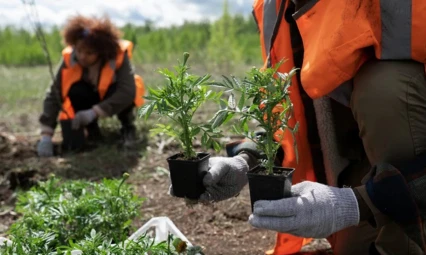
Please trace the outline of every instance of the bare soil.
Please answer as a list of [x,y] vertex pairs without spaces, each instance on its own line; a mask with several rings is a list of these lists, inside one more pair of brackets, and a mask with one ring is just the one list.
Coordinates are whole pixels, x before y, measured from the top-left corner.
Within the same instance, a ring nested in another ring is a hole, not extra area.
[[[93,150],[73,155],[65,155],[47,159],[37,158],[35,150],[37,137],[10,133],[0,124],[0,236],[7,236],[6,230],[19,216],[14,210],[14,204],[17,190],[29,188],[38,181],[43,180],[51,173],[70,179],[83,178],[95,181],[105,177],[110,178],[121,176],[125,172],[129,172],[131,176],[129,181],[134,187],[136,194],[146,198],[141,210],[142,218],[133,223],[136,229],[153,217],[168,216],[182,232],[193,244],[203,246],[207,255],[246,254],[254,255],[261,254],[273,247],[275,241],[276,233],[272,231],[262,230],[253,228],[247,221],[251,211],[248,189],[244,189],[238,197],[209,206],[201,205],[188,206],[183,199],[173,198],[167,194],[169,181],[166,158],[177,152],[177,145],[171,140],[157,137],[149,139],[143,134],[138,149],[126,150],[116,145],[117,141],[107,141]],[[329,247],[327,241],[319,239],[305,246],[300,254],[330,254]],[[110,140],[115,140],[118,136],[113,132],[105,136]]]

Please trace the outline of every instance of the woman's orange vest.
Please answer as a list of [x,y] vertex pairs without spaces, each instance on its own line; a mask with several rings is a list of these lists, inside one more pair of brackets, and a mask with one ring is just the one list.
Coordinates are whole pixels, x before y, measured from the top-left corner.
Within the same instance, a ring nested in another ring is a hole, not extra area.
[[[374,57],[385,60],[394,59],[412,59],[422,63],[426,63],[426,23],[422,17],[426,12],[426,1],[418,0],[373,0],[369,1],[357,0],[311,0],[293,15],[303,40],[304,54],[303,64],[301,68],[301,85],[310,97],[314,99],[327,95],[346,82],[351,80],[365,61]],[[259,29],[262,54],[266,66],[272,66],[283,59],[287,59],[278,71],[282,72],[289,72],[294,66],[289,24],[279,12],[280,8],[286,12],[291,0],[255,0],[253,7],[254,14]],[[315,180],[311,155],[308,142],[306,122],[297,79],[294,77],[291,89],[291,99],[294,105],[294,113],[295,117],[292,124],[299,122],[300,128],[296,137],[299,153],[299,163],[296,163],[292,137],[288,134],[283,146],[285,153],[285,158],[283,166],[296,168],[293,180],[293,184],[305,180]],[[286,234],[278,233],[274,249],[266,253],[276,255],[291,254],[299,251],[301,247],[308,239],[300,238]],[[281,19],[276,29],[277,18]]]
[[[81,66],[72,58],[73,47],[67,46],[62,52],[64,63],[64,67],[61,74],[61,82],[62,110],[59,117],[60,120],[72,119],[75,115],[74,109],[72,107],[70,99],[68,96],[68,92],[73,84],[82,78],[83,70]],[[116,70],[121,67],[126,52],[130,60],[132,57],[133,42],[125,40],[120,40],[120,47],[116,59],[108,62],[104,65],[101,71],[98,86],[98,91],[101,101],[105,96],[109,87],[113,82]],[[145,92],[143,78],[135,74],[134,77],[135,78],[136,92],[134,103],[137,107],[141,106],[144,102],[143,96]]]

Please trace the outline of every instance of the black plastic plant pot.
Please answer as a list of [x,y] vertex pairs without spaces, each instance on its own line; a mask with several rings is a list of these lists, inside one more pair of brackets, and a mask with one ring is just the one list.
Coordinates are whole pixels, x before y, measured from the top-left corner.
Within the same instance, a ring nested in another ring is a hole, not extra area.
[[255,202],[259,200],[277,200],[291,196],[292,176],[293,176],[294,168],[274,167],[273,170],[273,174],[266,174],[266,168],[259,165],[247,172],[249,187],[252,211]]
[[203,183],[203,179],[205,175],[208,171],[208,167],[210,154],[208,153],[197,153],[197,159],[191,160],[185,160],[181,158],[183,154],[179,153],[167,158],[169,166],[171,180],[173,188],[173,192],[174,196],[183,198],[194,199],[198,199],[205,190]]
[[71,125],[72,121],[73,120],[61,120],[60,123],[63,137],[62,146],[61,146],[63,151],[78,151],[83,149],[86,143],[86,140],[83,127],[77,130],[73,130]]

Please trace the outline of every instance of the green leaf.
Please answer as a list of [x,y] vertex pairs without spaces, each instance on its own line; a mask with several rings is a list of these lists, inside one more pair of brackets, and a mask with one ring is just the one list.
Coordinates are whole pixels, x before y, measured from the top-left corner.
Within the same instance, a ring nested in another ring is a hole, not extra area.
[[215,97],[215,93],[212,92],[214,91],[208,90],[204,95],[205,98],[207,99],[211,99]]
[[144,117],[145,120],[147,120],[152,113],[156,103],[154,102],[152,103],[150,103],[145,105],[141,108],[140,108],[139,112],[139,116]]
[[234,88],[238,90],[240,90],[240,89],[242,86],[241,82],[234,76],[232,76],[232,79],[234,83]]
[[196,127],[192,129],[191,132],[191,136],[193,137],[197,135],[201,130],[201,128],[200,127]]
[[215,151],[221,151],[222,150],[222,146],[216,141],[213,141],[213,147]]
[[286,73],[277,72],[278,76],[283,80],[286,81],[289,77],[290,76]]
[[238,107],[240,111],[244,108],[245,102],[245,93],[242,93],[238,104]]
[[156,89],[152,87],[149,87],[148,90],[149,91],[149,95],[148,99],[152,100],[153,99],[157,98],[161,96],[161,91],[160,89]]
[[228,113],[228,114],[226,118],[223,122],[222,125],[226,124],[228,122],[234,117],[235,113],[229,112]]
[[245,132],[248,132],[249,130],[248,124],[246,119],[242,124],[243,128],[244,133]]
[[201,84],[207,85],[203,83],[205,83],[207,81],[211,78],[211,75],[203,75],[205,76],[200,77],[194,82],[194,86],[196,86],[203,85]]
[[208,137],[206,133],[203,133],[202,137],[201,138],[201,143],[203,146],[204,148],[205,144],[207,144],[208,138]]
[[161,70],[160,68],[159,73],[164,75],[165,76],[173,79],[176,78],[176,77],[173,72],[166,68],[162,69]]
[[224,82],[228,88],[230,88],[234,89],[235,87],[232,81],[232,80],[225,76],[223,76],[225,81]]
[[236,102],[235,97],[233,93],[231,93],[228,99],[228,107],[233,110],[237,109],[236,108]]
[[227,111],[219,111],[216,115],[214,119],[212,124],[212,128],[214,129],[218,127],[223,124],[227,117],[228,113]]
[[94,229],[92,229],[90,233],[91,238],[95,238],[96,236],[96,230]]
[[220,101],[220,106],[221,110],[227,109],[227,102],[222,99]]

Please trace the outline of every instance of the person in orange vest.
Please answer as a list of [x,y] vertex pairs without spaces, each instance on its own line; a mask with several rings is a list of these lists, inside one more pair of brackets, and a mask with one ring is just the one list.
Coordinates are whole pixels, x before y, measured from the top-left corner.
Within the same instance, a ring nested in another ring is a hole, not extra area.
[[[291,198],[272,201],[257,201],[248,221],[252,226],[279,232],[276,244],[270,254],[280,255],[298,252],[291,247],[296,239],[302,244],[305,238],[327,238],[335,254],[426,254],[424,225],[426,216],[426,80],[425,70],[426,56],[426,24],[423,17],[426,6],[425,1],[375,0],[256,0],[254,4],[254,14],[259,30],[265,67],[270,67],[282,60],[287,59],[278,71],[287,73],[295,66],[301,71],[293,78],[290,97],[294,105],[293,125],[297,122],[301,125],[296,137],[300,160],[296,162],[292,137],[288,136],[279,153],[282,166],[295,167]],[[246,173],[256,162],[260,156],[253,145],[248,142],[239,142],[227,145],[228,157],[210,159],[210,169],[204,178],[205,192],[200,198],[201,202],[221,201],[236,196],[247,183]]]
[[82,148],[86,141],[97,141],[102,138],[97,120],[102,117],[108,117],[116,115],[121,123],[121,132],[125,146],[134,144],[136,136],[134,108],[142,105],[144,90],[143,80],[139,75],[135,75],[130,62],[133,46],[132,42],[120,39],[120,32],[111,22],[108,17],[102,18],[91,18],[78,15],[68,20],[63,30],[63,39],[67,46],[62,52],[62,59],[56,74],[55,80],[45,98],[43,105],[43,111],[39,119],[41,126],[41,138],[37,146],[38,155],[45,157],[53,155],[52,137],[59,118],[62,130],[63,141],[62,146],[66,149],[78,150]]

